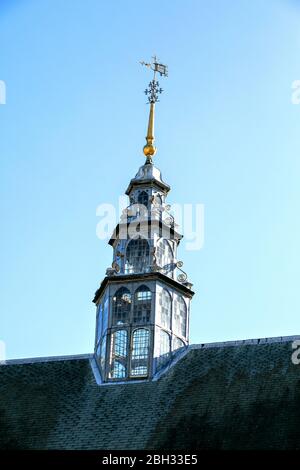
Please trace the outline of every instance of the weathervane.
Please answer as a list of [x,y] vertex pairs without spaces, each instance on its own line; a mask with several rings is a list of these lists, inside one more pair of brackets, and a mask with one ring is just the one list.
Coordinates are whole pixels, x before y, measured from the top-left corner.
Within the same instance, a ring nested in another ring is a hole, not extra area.
[[158,94],[162,93],[163,89],[159,87],[159,83],[156,79],[156,73],[160,73],[160,76],[164,76],[167,77],[168,75],[168,71],[167,66],[162,64],[157,61],[158,60],[156,56],[153,56],[153,60],[152,63],[147,63],[143,61],[140,61],[141,65],[143,65],[151,69],[154,73],[152,81],[149,83],[148,87],[145,91],[144,93],[148,96],[148,102],[150,103],[154,103],[158,101]]
[[147,144],[144,146],[143,151],[146,157],[146,164],[152,164],[152,158],[155,154],[157,149],[154,145],[154,111],[155,103],[159,101],[158,96],[162,93],[163,89],[159,87],[159,83],[156,79],[156,73],[158,73],[162,76],[168,77],[168,70],[166,65],[159,63],[157,57],[153,55],[152,59],[154,60],[150,63],[147,63],[143,61],[140,61],[141,65],[143,65],[151,69],[154,73],[153,78],[150,82],[147,89],[145,90],[145,94],[147,95],[150,106],[150,110],[148,128],[146,139]]

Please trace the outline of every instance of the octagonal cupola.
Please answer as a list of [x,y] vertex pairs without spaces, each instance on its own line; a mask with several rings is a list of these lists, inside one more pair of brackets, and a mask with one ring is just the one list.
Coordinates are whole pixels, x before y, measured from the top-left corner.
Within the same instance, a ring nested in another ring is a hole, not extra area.
[[170,187],[163,181],[160,170],[153,165],[153,157],[157,150],[154,144],[154,110],[158,94],[161,90],[156,79],[156,73],[166,75],[166,67],[155,60],[150,66],[154,72],[154,77],[146,91],[150,106],[147,136],[144,151],[147,160],[130,182],[126,191],[129,201],[109,242],[113,249],[112,265],[106,271],[106,275],[95,295],[94,300],[97,308],[96,323],[95,354],[96,363],[100,373],[102,383],[147,380],[151,380],[171,365],[179,350],[186,348],[189,342],[189,321],[190,303],[193,296],[192,286],[182,268],[183,263],[177,258],[177,249],[182,237],[166,200]]

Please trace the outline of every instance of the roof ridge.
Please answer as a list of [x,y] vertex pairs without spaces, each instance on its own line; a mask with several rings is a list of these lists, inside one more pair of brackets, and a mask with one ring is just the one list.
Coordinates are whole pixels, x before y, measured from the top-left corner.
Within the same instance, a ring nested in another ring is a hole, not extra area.
[[93,353],[90,353],[86,354],[69,355],[59,356],[54,356],[38,357],[30,358],[12,359],[0,361],[0,365],[26,364],[32,363],[47,362],[61,361],[68,360],[72,360],[89,359],[93,357]]
[[224,347],[234,347],[246,345],[259,345],[277,343],[281,343],[288,342],[296,340],[300,340],[300,335],[293,335],[291,336],[286,336],[272,337],[252,339],[238,340],[219,342],[206,343],[194,344],[189,345],[183,349],[179,350],[176,356],[173,360],[157,373],[154,375],[153,380],[155,381],[165,374],[172,368],[192,350],[204,349]]
[[286,336],[270,337],[251,339],[238,340],[234,340],[222,342],[216,342],[196,344],[192,344],[188,346],[188,350],[195,349],[209,348],[220,347],[226,347],[246,345],[254,344],[258,345],[263,344],[280,343],[287,342],[295,340],[300,340],[300,335],[293,335],[291,336]]

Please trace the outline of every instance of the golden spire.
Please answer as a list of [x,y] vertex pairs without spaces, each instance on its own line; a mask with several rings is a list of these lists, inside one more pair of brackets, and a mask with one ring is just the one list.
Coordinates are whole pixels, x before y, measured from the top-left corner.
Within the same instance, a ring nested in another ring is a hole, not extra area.
[[155,139],[154,134],[154,121],[155,103],[150,102],[150,109],[148,125],[148,129],[146,139],[146,144],[143,148],[144,155],[147,157],[147,161],[150,163],[157,150],[156,148],[153,144]]
[[151,164],[152,162],[152,158],[155,154],[157,149],[154,145],[154,124],[155,104],[158,100],[158,94],[162,93],[163,90],[159,87],[159,83],[156,79],[156,71],[162,76],[167,76],[167,66],[164,65],[157,62],[156,56],[153,57],[153,62],[151,63],[139,62],[152,70],[153,70],[154,74],[153,78],[145,92],[148,97],[148,101],[150,104],[150,108],[148,124],[148,129],[146,139],[146,144],[143,148],[144,155],[146,156],[146,163]]

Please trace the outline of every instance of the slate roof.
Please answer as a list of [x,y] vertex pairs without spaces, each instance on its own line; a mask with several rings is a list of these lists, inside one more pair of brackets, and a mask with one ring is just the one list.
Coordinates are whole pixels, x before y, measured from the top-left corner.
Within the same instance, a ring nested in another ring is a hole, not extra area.
[[191,346],[176,364],[157,380],[152,382],[107,385],[97,386],[92,367],[93,359],[91,355],[72,357],[22,361],[9,361],[0,367],[0,449],[168,449],[184,450],[207,449],[300,449],[300,365],[294,365],[291,360],[293,337],[280,339]]

